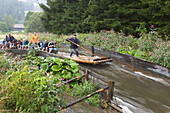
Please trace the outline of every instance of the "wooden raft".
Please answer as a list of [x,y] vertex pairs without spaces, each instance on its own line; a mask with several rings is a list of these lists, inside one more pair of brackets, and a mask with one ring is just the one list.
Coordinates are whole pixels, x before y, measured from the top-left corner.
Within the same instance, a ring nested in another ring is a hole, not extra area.
[[103,57],[93,56],[95,57],[89,56],[79,55],[79,57],[78,57],[75,55],[74,54],[71,58],[69,55],[70,54],[64,54],[58,53],[55,55],[65,57],[72,59],[74,61],[84,63],[93,64],[97,64],[107,62],[109,62],[113,60],[109,57]]
[[[69,58],[73,60],[74,61],[84,63],[93,64],[97,64],[107,62],[109,62],[113,60],[109,57],[105,57],[93,56],[95,57],[89,56],[79,55],[79,57],[78,57],[75,55],[74,54],[71,58],[69,55],[70,55],[69,53],[61,52],[57,52],[57,54],[51,53],[44,51],[40,51],[37,53],[39,56],[50,57],[56,57],[65,58]],[[11,49],[9,49],[4,51],[15,54],[27,54],[29,50],[12,49]]]

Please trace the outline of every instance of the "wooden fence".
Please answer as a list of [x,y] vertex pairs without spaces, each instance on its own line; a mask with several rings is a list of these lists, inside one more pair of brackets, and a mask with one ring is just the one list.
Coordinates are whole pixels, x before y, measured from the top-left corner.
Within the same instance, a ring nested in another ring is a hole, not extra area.
[[[107,99],[106,97],[106,102],[108,102],[112,100],[113,93],[114,87],[114,81],[112,80],[108,80],[108,85],[103,88],[96,91],[84,97],[82,97],[82,98],[75,101],[69,104],[62,108],[63,109],[65,109],[71,106],[73,106],[73,105],[78,103],[94,95],[104,91],[107,89],[107,97],[106,95]],[[82,75],[75,78],[69,80],[63,83],[66,84],[70,83],[76,80],[84,77],[84,81],[85,83],[88,79],[88,72],[86,69],[86,73]]]

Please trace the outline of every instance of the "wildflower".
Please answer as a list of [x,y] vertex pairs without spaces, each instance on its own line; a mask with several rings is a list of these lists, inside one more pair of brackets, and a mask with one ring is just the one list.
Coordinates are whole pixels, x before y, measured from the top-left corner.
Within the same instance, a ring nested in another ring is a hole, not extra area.
[[49,76],[49,73],[47,73],[47,76]]
[[59,108],[60,111],[62,109],[60,105],[58,106]]
[[57,94],[59,92],[56,91],[55,93]]
[[67,96],[66,97],[69,101],[69,97]]

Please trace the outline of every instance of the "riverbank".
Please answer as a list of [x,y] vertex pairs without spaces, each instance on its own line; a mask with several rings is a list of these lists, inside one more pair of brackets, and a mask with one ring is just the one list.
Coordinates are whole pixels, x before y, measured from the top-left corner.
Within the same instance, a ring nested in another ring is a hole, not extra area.
[[[93,46],[100,47],[98,48],[104,49],[111,50],[119,53],[131,55],[141,59],[145,60],[164,66],[168,68],[170,68],[170,62],[169,64],[170,54],[170,38],[169,36],[165,36],[163,41],[160,35],[156,32],[150,32],[146,34],[141,34],[140,38],[136,38],[130,35],[127,36],[123,33],[117,33],[111,30],[112,31],[102,31],[98,33],[87,33],[81,34],[83,33],[77,33],[77,38],[79,39],[80,45]],[[40,40],[44,41],[53,39],[55,43],[68,43],[65,39],[70,37],[73,35],[58,35],[47,33],[38,33]],[[21,38],[23,39],[28,38],[30,41],[33,34],[34,33],[30,33],[26,34],[23,33],[19,34],[13,34],[17,39],[20,38]],[[2,38],[5,37],[5,35],[1,34],[0,37],[0,39],[4,39]]]
[[[129,109],[135,112],[150,112],[154,111],[165,113],[169,111],[169,109],[165,106],[169,106],[168,102],[167,97],[169,97],[169,84],[166,82],[160,79],[158,79],[154,77],[150,77],[144,74],[140,73],[140,71],[135,71],[125,70],[127,66],[120,63],[123,58],[123,53],[121,57],[119,52],[114,54],[107,50],[103,50],[103,52],[100,48],[97,52],[95,48],[95,54],[98,55],[108,55],[107,53],[113,54],[112,57],[117,56],[117,59],[113,59],[113,61],[112,62],[99,65],[94,65],[80,64],[85,68],[91,70],[91,71],[108,78],[109,79],[115,80],[116,85],[115,86],[115,92],[114,94],[120,99],[116,100],[119,102],[125,107],[127,106]],[[68,44],[60,44],[59,49],[59,51],[62,50],[66,52],[69,52],[68,48]],[[80,54],[88,55],[88,53],[87,53],[80,49],[80,51],[79,49]],[[128,59],[124,59],[122,62],[128,61]],[[161,104],[161,108],[157,106],[160,106],[158,103],[162,103]],[[141,64],[141,61],[138,63]],[[132,56],[128,57],[131,58]],[[136,62],[133,63],[136,64]]]
[[[30,107],[32,111],[41,109],[42,110],[61,110],[60,106],[64,106],[67,103],[72,101],[69,100],[73,100],[74,97],[63,95],[63,91],[69,91],[70,88],[67,87],[68,83],[65,87],[62,82],[67,78],[68,79],[72,79],[69,77],[71,76],[72,78],[77,76],[81,74],[78,73],[78,66],[75,62],[68,59],[62,60],[58,58],[55,58],[49,57],[45,59],[42,57],[32,57],[28,56],[26,60],[19,58],[21,57],[16,57],[12,58],[8,56],[4,56],[1,58],[0,65],[0,77],[2,78],[0,82],[2,83],[1,86],[1,101],[5,104],[8,109],[12,109],[15,111],[26,111],[30,110]],[[93,112],[100,111],[100,113],[107,113],[108,111],[112,112],[112,110],[107,109],[103,109],[103,110],[99,107],[100,95],[96,95],[85,100],[87,101],[85,102],[91,105],[88,105],[83,102],[82,102],[76,106],[80,106],[77,108],[72,106],[70,110],[76,112],[80,112],[80,111],[84,113],[84,111]],[[94,85],[89,81],[88,83],[87,81],[85,86],[83,86],[83,91],[81,91],[82,88],[77,89],[75,90],[79,93],[75,95],[80,98],[91,93],[95,90],[95,85]],[[63,74],[63,69],[65,72],[68,71],[74,72],[70,76],[66,76],[69,74]],[[75,83],[70,85],[74,88],[72,88],[71,91],[75,92],[74,89],[76,84],[78,85],[79,82],[73,82]],[[60,65],[64,65],[65,66],[62,66],[61,75],[59,72],[60,68],[56,65]],[[44,104],[46,98],[48,101],[47,103],[49,107],[45,107]],[[54,66],[48,68],[47,64],[48,64],[49,61],[51,66],[52,63]],[[38,105],[31,107],[32,106],[28,103],[33,103]],[[23,100],[28,100],[29,97],[29,102],[25,104]],[[83,106],[88,106],[88,111],[85,107],[83,110]],[[79,95],[80,91],[81,93],[86,95]],[[4,92],[10,93],[9,96]],[[43,107],[39,108],[40,103]],[[54,105],[55,102],[56,104],[56,100],[58,105]],[[33,101],[36,99],[38,103]],[[37,66],[40,66],[41,71]],[[19,94],[21,96],[15,96]],[[42,65],[43,62],[47,62],[43,64]],[[52,86],[57,86],[55,87],[50,87]],[[47,98],[50,98],[50,102],[49,100]],[[99,106],[97,107],[92,107],[94,106]],[[2,102],[0,105],[3,105]],[[50,72],[49,74],[49,70],[51,70]],[[10,101],[6,100],[10,99]],[[70,69],[73,68],[74,66],[74,69]],[[5,83],[8,82],[9,84]],[[85,89],[88,88],[89,86],[89,89]],[[66,66],[67,63],[68,66]],[[57,69],[57,74],[56,72]],[[19,72],[19,77],[18,75]],[[3,80],[6,79],[5,81]],[[29,83],[29,88],[28,86]],[[26,90],[21,90],[24,89]],[[52,107],[53,109],[50,108]],[[73,95],[74,96],[74,92]]]

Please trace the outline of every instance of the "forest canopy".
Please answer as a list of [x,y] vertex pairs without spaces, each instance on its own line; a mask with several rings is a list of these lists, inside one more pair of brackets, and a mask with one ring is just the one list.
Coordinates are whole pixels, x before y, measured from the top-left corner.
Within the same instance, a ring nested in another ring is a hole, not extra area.
[[76,32],[84,32],[93,31],[108,30],[113,29],[116,31],[122,31],[126,33],[126,34],[130,34],[137,35],[142,32],[148,32],[151,30],[155,30],[164,35],[166,34],[170,34],[170,24],[169,20],[170,16],[170,11],[169,9],[170,5],[170,1],[168,0],[47,0],[47,5],[43,5],[43,4],[40,5],[41,7],[44,11],[42,18],[43,24],[46,29],[46,31],[57,34],[61,34],[62,33],[66,34]]
[[12,17],[14,21],[14,23],[19,23],[24,20],[24,6],[22,2],[17,0],[0,0],[0,21],[2,21],[2,19],[4,16],[5,15],[12,16]]

